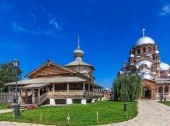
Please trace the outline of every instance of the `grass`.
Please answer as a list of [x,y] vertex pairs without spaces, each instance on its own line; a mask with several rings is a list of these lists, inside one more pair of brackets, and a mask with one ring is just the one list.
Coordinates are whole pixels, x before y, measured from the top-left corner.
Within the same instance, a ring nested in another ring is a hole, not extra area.
[[167,102],[159,102],[161,103],[165,105],[166,105],[170,106],[170,101],[165,101]]
[[0,103],[0,110],[4,109],[8,109],[7,108],[6,104]]
[[[128,103],[128,110],[127,112],[123,111],[123,102],[103,101],[104,102],[100,102],[90,103],[86,105],[75,104],[71,105],[63,106],[53,106],[39,107],[35,109],[23,111],[20,116],[14,119],[12,113],[10,113],[0,114],[0,121],[4,121],[2,120],[9,121],[26,122],[33,123],[38,123],[55,125],[64,126],[69,125],[70,126],[78,126],[103,124],[114,123],[124,121],[132,118],[136,116],[138,112],[137,111],[137,102],[132,102]],[[96,119],[96,113],[98,110],[98,118],[99,122],[97,124]],[[70,120],[68,124],[67,120],[68,112],[70,116]]]

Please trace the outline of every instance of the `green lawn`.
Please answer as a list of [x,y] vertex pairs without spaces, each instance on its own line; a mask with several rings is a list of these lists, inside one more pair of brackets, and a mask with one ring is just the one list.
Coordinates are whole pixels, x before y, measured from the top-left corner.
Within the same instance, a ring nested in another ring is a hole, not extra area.
[[7,109],[6,105],[2,103],[0,103],[0,110],[5,109]]
[[[73,126],[77,126],[102,124],[113,123],[127,120],[127,116],[129,120],[130,119],[136,116],[138,112],[137,111],[137,102],[132,102],[128,103],[128,109],[127,113],[123,111],[123,102],[103,101],[104,102],[100,102],[90,103],[86,105],[75,104],[71,105],[63,106],[39,107],[35,109],[23,111],[20,116],[14,119],[12,115],[12,113],[0,114],[0,121],[4,120],[7,121],[27,122],[34,123],[50,124],[63,126],[64,125],[68,125],[67,120],[67,116],[69,112],[70,117],[70,121],[69,125]],[[99,118],[98,119],[98,124],[96,121],[96,111],[98,111]],[[40,123],[41,117],[42,114],[42,120]]]
[[170,101],[165,101],[167,102],[160,102],[160,103],[170,106]]

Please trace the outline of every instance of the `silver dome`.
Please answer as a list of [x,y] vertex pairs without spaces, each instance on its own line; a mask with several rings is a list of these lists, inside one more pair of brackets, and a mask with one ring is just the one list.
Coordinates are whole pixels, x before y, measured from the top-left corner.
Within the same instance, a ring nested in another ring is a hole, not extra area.
[[82,57],[84,55],[84,51],[83,51],[79,48],[75,50],[74,51],[74,56],[77,57]]
[[157,50],[154,52],[157,54],[159,54],[159,51]]
[[142,74],[141,75],[141,79],[144,80],[144,79],[153,80],[153,78],[151,74],[149,73],[144,73]]
[[153,80],[152,74],[150,70],[145,70],[147,69],[143,70],[140,70],[138,74],[139,74],[142,80],[144,79]]
[[161,62],[160,65],[160,71],[166,71],[170,69],[170,66],[168,64]]
[[139,38],[135,44],[134,47],[146,44],[155,44],[154,40],[152,38],[145,36],[140,38]]
[[139,69],[142,64],[146,64],[149,69],[151,67],[153,63],[151,61],[147,60],[144,60],[140,61],[134,64],[138,67]]
[[136,56],[133,55],[135,54],[131,54],[130,56],[131,58]]
[[119,71],[119,74],[124,74],[124,72],[123,71]]
[[150,74],[151,73],[150,70],[144,69],[139,71],[140,74],[149,73]]

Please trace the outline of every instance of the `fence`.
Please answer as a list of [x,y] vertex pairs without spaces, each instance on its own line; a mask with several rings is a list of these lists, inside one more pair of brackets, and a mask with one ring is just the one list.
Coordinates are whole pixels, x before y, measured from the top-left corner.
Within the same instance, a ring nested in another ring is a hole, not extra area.
[[12,103],[14,98],[15,98],[15,93],[14,92],[4,93],[6,92],[1,92],[0,95],[0,103]]

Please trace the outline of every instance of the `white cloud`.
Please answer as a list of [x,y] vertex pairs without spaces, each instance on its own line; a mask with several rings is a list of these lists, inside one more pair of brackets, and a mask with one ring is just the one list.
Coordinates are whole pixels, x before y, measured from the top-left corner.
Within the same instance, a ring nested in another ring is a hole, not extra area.
[[[17,40],[17,42],[13,40],[8,39],[1,37],[0,38],[0,47],[3,48],[1,47],[6,48],[13,48],[17,49],[28,48],[28,46],[24,45],[23,42],[18,42]],[[18,43],[23,43],[21,44]]]
[[12,28],[14,32],[21,32],[30,34],[35,35],[45,35],[53,37],[57,37],[57,36],[54,30],[50,29],[45,30],[41,29],[34,29],[34,30],[26,28],[22,26],[16,22],[12,22]]
[[56,38],[57,36],[56,32],[52,29],[42,30],[44,29],[34,29],[34,30],[26,28],[22,26],[16,22],[12,22],[12,28],[14,32],[21,32],[30,34],[35,35],[44,35]]
[[170,13],[170,4],[163,6],[161,10],[158,15],[161,16],[169,15]]
[[40,33],[41,32],[31,30],[23,27],[17,23],[16,22],[12,22],[12,28],[14,32],[23,32],[31,34],[39,35]]
[[52,25],[54,28],[58,30],[62,30],[62,28],[60,24],[58,24],[57,20],[55,18],[51,18],[49,21],[50,25]]

